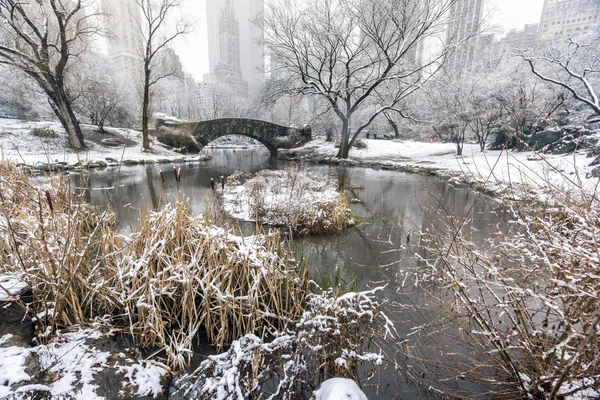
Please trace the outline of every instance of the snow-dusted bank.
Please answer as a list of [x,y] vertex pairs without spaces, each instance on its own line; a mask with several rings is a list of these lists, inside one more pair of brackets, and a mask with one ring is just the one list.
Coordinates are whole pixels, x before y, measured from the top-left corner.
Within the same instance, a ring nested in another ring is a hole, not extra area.
[[[101,399],[112,396],[125,397],[140,396],[158,397],[163,391],[164,379],[168,376],[169,368],[160,362],[138,360],[133,354],[115,353],[106,350],[106,342],[110,343],[110,334],[104,334],[96,329],[82,329],[68,333],[60,334],[51,343],[28,347],[12,344],[13,335],[9,334],[0,337],[0,393],[0,399],[5,397],[22,399],[33,398],[43,398],[41,393],[80,400],[88,400]],[[106,383],[103,395],[98,391],[100,382],[105,382],[107,375],[120,384],[106,392]],[[33,373],[34,360],[35,359],[40,372]],[[103,338],[105,350],[100,347]]]
[[[560,155],[546,154],[532,151],[494,150],[480,151],[478,144],[465,143],[462,156],[456,156],[456,146],[451,143],[399,140],[385,140],[363,139],[367,146],[361,149],[352,148],[348,159],[343,161],[335,158],[338,150],[332,142],[327,142],[322,138],[318,138],[301,147],[285,152],[285,157],[300,160],[334,163],[343,162],[348,165],[417,172],[426,172],[468,183],[482,190],[500,195],[519,196],[531,191],[541,194],[550,189],[577,191],[581,189],[595,191],[598,177],[594,170],[598,166],[585,148],[574,153]],[[108,165],[171,162],[191,162],[205,160],[206,156],[185,156],[156,142],[151,152],[143,152],[141,148],[141,133],[136,130],[109,128],[109,134],[95,135],[95,140],[88,140],[89,151],[77,152],[69,148],[61,123],[47,121],[31,122],[12,119],[0,118],[0,152],[6,159],[34,167],[45,168],[53,164],[62,167],[100,167]],[[32,134],[33,129],[51,129],[57,137],[39,137]],[[87,127],[89,131],[93,131],[93,127]]]
[[361,149],[353,148],[347,160],[335,159],[338,150],[332,142],[317,139],[301,147],[287,152],[287,157],[298,161],[303,160],[327,163],[342,163],[346,165],[412,172],[425,172],[467,183],[481,190],[497,195],[521,198],[536,194],[542,199],[546,199],[545,192],[552,190],[579,192],[582,188],[589,193],[596,191],[598,180],[596,157],[590,155],[588,150],[584,148],[574,153],[560,155],[529,151],[499,150],[488,150],[481,152],[478,144],[465,143],[462,156],[456,156],[456,146],[452,143],[412,141],[408,140],[363,140],[367,146]]
[[178,162],[190,162],[203,161],[208,158],[204,155],[183,155],[157,142],[152,146],[152,150],[148,152],[143,152],[141,146],[142,136],[141,132],[131,129],[113,128],[106,128],[107,133],[98,133],[95,126],[81,125],[86,133],[88,151],[75,151],[69,146],[64,129],[59,122],[47,121],[34,122],[12,119],[0,118],[0,153],[5,159],[34,168],[46,170],[50,169],[95,168],[108,166]]

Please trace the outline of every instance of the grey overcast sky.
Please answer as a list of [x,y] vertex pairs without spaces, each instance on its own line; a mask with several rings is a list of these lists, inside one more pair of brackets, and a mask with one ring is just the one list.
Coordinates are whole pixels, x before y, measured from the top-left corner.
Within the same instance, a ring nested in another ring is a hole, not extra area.
[[[208,59],[206,27],[206,7],[205,0],[187,0],[183,10],[183,14],[194,19],[196,28],[193,33],[177,40],[174,47],[181,59],[185,71],[189,73],[198,81],[202,81],[202,75],[208,72]],[[538,23],[542,12],[543,0],[488,0],[489,4],[495,9],[494,17],[492,23],[499,25],[504,32],[514,28],[521,31],[526,23]]]

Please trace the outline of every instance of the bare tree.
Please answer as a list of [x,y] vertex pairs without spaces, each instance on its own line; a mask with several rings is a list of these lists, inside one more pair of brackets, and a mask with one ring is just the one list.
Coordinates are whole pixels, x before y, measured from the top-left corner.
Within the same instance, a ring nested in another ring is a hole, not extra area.
[[527,61],[533,73],[543,80],[566,89],[576,99],[591,108],[596,114],[600,116],[600,103],[596,87],[600,73],[600,33],[596,31],[593,35],[585,37],[580,40],[569,39],[567,49],[549,49],[538,55],[522,55],[523,59]]
[[80,101],[80,106],[90,119],[90,122],[97,126],[100,132],[104,132],[104,125],[110,114],[116,110],[123,95],[119,90],[118,82],[110,76],[99,76],[89,82],[81,96]]
[[192,32],[192,26],[190,21],[179,17],[174,24],[171,20],[176,9],[182,4],[182,0],[136,0],[142,15],[139,29],[142,39],[143,72],[142,95],[142,119],[143,149],[149,150],[150,146],[148,131],[149,130],[151,89],[160,80],[177,72],[173,70],[166,71],[159,68],[158,55],[161,50],[167,49],[170,43],[177,37]]
[[50,105],[66,131],[70,145],[77,149],[85,149],[85,143],[78,121],[74,113],[65,83],[65,74],[70,60],[82,51],[91,35],[97,32],[97,28],[90,22],[95,13],[86,13],[87,4],[82,1],[41,0],[27,2],[16,0],[0,0],[0,29],[2,33],[0,40],[0,63],[19,69],[35,80],[48,97]]
[[481,153],[483,152],[490,136],[497,128],[503,115],[503,110],[498,100],[492,97],[482,96],[474,96],[471,100],[472,114],[469,125],[471,131],[474,135],[479,145]]
[[[450,46],[442,46],[438,54],[423,62],[418,62],[416,54],[428,38],[432,38],[444,31],[449,15],[449,10],[457,0],[313,0],[301,3],[290,0],[281,0],[267,9],[263,21],[265,32],[265,42],[271,53],[273,73],[286,84],[275,85],[274,97],[290,94],[315,95],[330,104],[341,123],[341,141],[338,157],[346,158],[350,148],[360,133],[380,114],[387,110],[393,110],[401,100],[418,89],[443,63],[450,50]],[[355,128],[352,119],[360,115],[360,121]]]

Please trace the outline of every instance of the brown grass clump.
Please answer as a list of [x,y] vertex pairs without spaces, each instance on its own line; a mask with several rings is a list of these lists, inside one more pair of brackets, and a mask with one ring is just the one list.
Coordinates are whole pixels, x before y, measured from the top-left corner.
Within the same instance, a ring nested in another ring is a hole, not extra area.
[[254,236],[243,238],[214,225],[201,216],[193,217],[187,201],[179,200],[174,204],[165,206],[163,210],[149,213],[142,218],[140,228],[132,234],[129,252],[118,270],[119,292],[126,295],[123,299],[133,335],[142,347],[157,345],[166,351],[170,365],[184,366],[191,351],[192,341],[200,326],[206,329],[209,341],[219,349],[245,334],[252,333],[262,336],[285,328],[302,314],[303,301],[308,285],[307,269],[291,257],[278,234]]
[[326,176],[309,171],[301,170],[293,164],[282,171],[265,170],[255,174],[237,173],[228,178],[223,198],[225,211],[232,217],[253,221],[272,226],[283,227],[295,236],[310,235],[325,235],[338,233],[350,226],[354,225],[352,214],[346,194],[337,192],[335,182]]
[[249,333],[263,336],[286,328],[301,317],[308,287],[307,267],[295,259],[278,234],[259,234],[245,238],[236,236],[201,216],[193,217],[188,201],[180,200],[159,211],[147,213],[141,217],[141,226],[128,238],[118,235],[113,228],[113,215],[110,211],[100,214],[71,192],[66,179],[58,175],[47,176],[42,185],[10,163],[0,161],[0,273],[18,274],[31,287],[31,299],[22,304],[37,323],[38,337],[49,340],[58,329],[76,324],[88,324],[101,317],[103,323],[131,332],[138,345],[164,351],[169,365],[178,368],[186,366],[192,351],[192,342],[201,327],[205,328],[210,342],[220,348]]
[[59,175],[46,176],[44,184],[31,178],[25,171],[6,161],[0,161],[0,250],[0,272],[18,273],[32,290],[32,301],[27,305],[29,312],[35,317],[40,339],[52,335],[58,327],[84,322],[96,315],[109,311],[116,303],[116,298],[107,282],[112,273],[101,264],[95,256],[101,246],[102,234],[113,222],[110,211],[100,215],[90,206],[84,203],[80,197],[73,194],[66,180]]

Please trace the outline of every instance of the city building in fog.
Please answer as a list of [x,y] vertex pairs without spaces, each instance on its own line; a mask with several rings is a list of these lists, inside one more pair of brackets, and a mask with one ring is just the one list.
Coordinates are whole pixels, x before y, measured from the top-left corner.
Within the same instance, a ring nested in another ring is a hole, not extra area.
[[253,21],[264,14],[264,0],[206,0],[207,14],[207,30],[209,57],[209,74],[204,75],[204,81],[213,84],[222,84],[229,87],[236,94],[243,96],[252,95],[261,87],[264,81],[264,47],[261,43],[263,36],[262,29],[255,25]]
[[458,49],[453,56],[451,64],[461,68],[470,66],[473,60],[478,39],[475,33],[478,32],[483,21],[485,0],[458,0],[452,7],[450,11],[450,21],[448,25],[447,36],[447,44],[465,42]]
[[506,36],[500,40],[500,44],[507,47],[521,50],[532,49],[536,45],[538,37],[538,28],[539,24],[526,24],[523,30],[512,29],[508,32]]
[[142,59],[141,26],[141,11],[135,0],[102,0],[102,8],[104,15],[104,23],[107,34],[107,50],[108,54],[116,64],[116,69],[120,71],[132,71],[139,68]]
[[574,37],[582,34],[599,25],[600,4],[600,0],[545,0],[540,23],[538,36],[541,41],[545,42],[567,37]]

